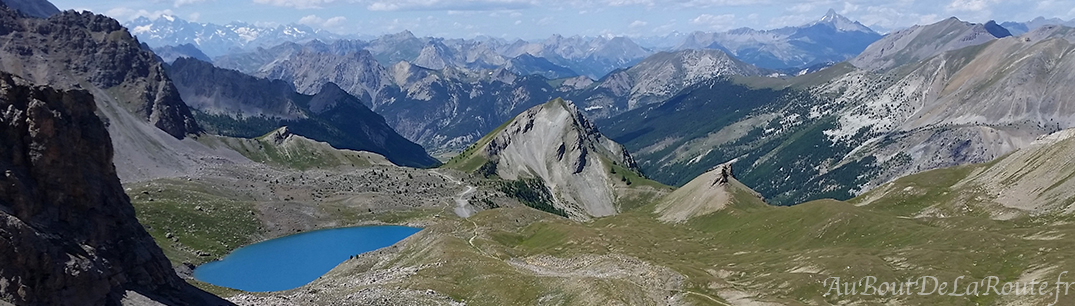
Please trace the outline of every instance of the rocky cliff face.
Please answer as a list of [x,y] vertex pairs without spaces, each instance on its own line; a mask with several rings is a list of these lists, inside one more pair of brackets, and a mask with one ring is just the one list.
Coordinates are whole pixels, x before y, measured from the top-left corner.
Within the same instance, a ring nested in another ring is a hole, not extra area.
[[77,88],[85,86],[92,86],[105,92],[120,103],[123,108],[176,138],[201,131],[189,110],[182,101],[177,90],[164,74],[164,70],[151,52],[142,49],[139,43],[117,21],[102,15],[69,11],[58,14],[46,19],[21,18],[13,11],[0,8],[0,69],[28,80],[36,84],[47,84],[61,88]]
[[69,11],[44,19],[24,18],[5,8],[0,13],[0,70],[14,74],[32,83],[65,89],[82,88],[94,95],[99,115],[106,124],[116,153],[114,159],[120,178],[126,182],[188,174],[207,163],[245,160],[240,154],[207,147],[186,136],[201,130],[190,111],[152,53],[146,50],[115,21],[105,16]]
[[0,185],[0,289],[0,299],[17,305],[112,305],[139,295],[165,303],[198,305],[223,303],[190,286],[177,277],[160,249],[135,218],[135,212],[121,186],[112,163],[113,150],[105,127],[95,114],[94,97],[85,91],[66,91],[31,85],[6,73],[0,73],[0,143],[0,169],[3,173]]
[[570,103],[558,99],[527,110],[508,123],[478,150],[500,177],[509,180],[539,178],[553,196],[553,205],[567,212],[570,217],[582,219],[618,214],[616,202],[617,196],[613,190],[620,178],[610,173],[611,163],[629,170],[636,170],[635,162],[623,147],[604,136]]

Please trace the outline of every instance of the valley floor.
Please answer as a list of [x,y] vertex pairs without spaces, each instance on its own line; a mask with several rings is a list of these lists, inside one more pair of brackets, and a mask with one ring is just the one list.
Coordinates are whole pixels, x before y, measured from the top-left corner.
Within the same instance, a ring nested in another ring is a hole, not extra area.
[[[198,176],[127,184],[140,219],[180,271],[214,259],[242,245],[297,232],[323,228],[370,224],[396,224],[425,227],[423,231],[391,247],[350,259],[310,285],[282,292],[246,293],[190,281],[241,305],[334,305],[338,304],[433,305],[754,305],[907,304],[911,305],[1048,304],[1054,295],[1017,296],[949,296],[931,295],[845,296],[827,295],[830,276],[853,281],[872,275],[887,283],[928,276],[948,281],[961,276],[972,282],[994,276],[1004,281],[1054,281],[1073,267],[1075,220],[1065,217],[1021,217],[999,221],[968,206],[936,214],[919,213],[937,202],[952,202],[949,197],[973,197],[970,193],[946,187],[974,166],[933,171],[896,181],[885,188],[905,191],[904,196],[859,206],[868,195],[848,202],[821,200],[790,207],[770,207],[743,200],[721,211],[675,224],[659,222],[652,203],[613,216],[582,223],[528,208],[498,194],[488,181],[450,170],[418,170],[380,164],[300,170],[254,164],[202,170]],[[501,208],[481,210],[468,218],[459,218],[454,211],[462,203],[497,202]],[[1074,296],[1060,296],[1059,305],[1075,304]]]

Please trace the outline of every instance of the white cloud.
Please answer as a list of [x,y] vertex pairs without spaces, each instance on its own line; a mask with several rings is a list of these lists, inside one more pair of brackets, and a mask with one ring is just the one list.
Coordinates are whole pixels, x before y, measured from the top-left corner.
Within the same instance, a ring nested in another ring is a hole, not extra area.
[[987,10],[991,5],[997,2],[994,0],[954,0],[946,6],[946,9],[950,11],[963,12],[977,12]]
[[805,3],[800,3],[787,8],[787,10],[798,13],[806,13],[811,11],[815,8],[814,4],[807,2]]
[[106,15],[121,21],[130,21],[141,17],[145,17],[149,19],[154,20],[164,15],[174,15],[173,11],[169,9],[152,11],[148,11],[143,9],[137,10],[125,7],[116,7],[105,12],[104,15]]
[[202,15],[198,12],[194,12],[189,15],[188,18],[189,21],[197,21],[200,17]]
[[709,14],[703,14],[691,20],[692,25],[693,24],[705,26],[713,30],[724,30],[734,27],[736,19],[734,14],[713,15]]
[[636,20],[631,23],[630,23],[628,27],[631,28],[636,28],[643,27],[649,24],[647,22],[640,20]]
[[605,0],[606,4],[610,6],[631,6],[636,5],[653,6],[655,3],[651,0]]
[[175,0],[173,4],[174,7],[177,8],[186,5],[201,3],[208,1],[206,0]]
[[253,0],[254,3],[285,7],[292,7],[297,9],[301,9],[322,8],[323,5],[332,3],[336,0]]
[[326,19],[321,18],[316,15],[309,15],[299,19],[298,23],[301,24],[316,27],[318,27],[329,30],[339,30],[343,28],[347,21],[346,17],[341,16],[337,16]]
[[810,14],[799,14],[797,15],[790,15],[778,16],[770,19],[769,24],[766,26],[769,28],[779,28],[791,26],[797,26],[805,24],[814,21],[818,17]]
[[[373,11],[441,10],[468,11],[485,11],[514,10],[528,8],[538,4],[537,0],[467,0],[463,1],[441,0],[360,0],[351,0],[352,3],[363,3],[367,4],[367,9]],[[257,1],[270,1],[268,0],[254,0]],[[270,0],[273,1],[286,1],[284,0]]]
[[323,27],[328,28],[336,28],[342,26],[343,26],[347,19],[345,17],[341,16],[336,16],[328,19],[324,21],[323,26]]

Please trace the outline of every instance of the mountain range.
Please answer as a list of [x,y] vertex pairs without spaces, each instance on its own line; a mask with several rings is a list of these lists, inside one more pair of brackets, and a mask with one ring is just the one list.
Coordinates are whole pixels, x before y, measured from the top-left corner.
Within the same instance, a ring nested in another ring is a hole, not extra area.
[[271,46],[286,42],[301,42],[316,39],[328,40],[341,38],[343,36],[297,24],[281,25],[274,27],[261,27],[246,23],[235,22],[224,25],[190,22],[172,15],[162,15],[153,19],[140,17],[124,24],[139,40],[154,48],[192,44],[209,56],[214,57],[251,48]]
[[[542,41],[509,40],[481,37],[470,39],[452,39],[416,36],[408,31],[384,35],[368,41],[311,29],[300,25],[279,26],[275,28],[262,28],[246,24],[234,23],[222,26],[208,23],[193,23],[168,15],[152,20],[143,17],[126,24],[134,34],[153,48],[193,44],[214,59],[218,65],[248,71],[255,68],[250,65],[265,65],[266,61],[249,62],[252,58],[264,57],[267,50],[279,50],[279,43],[306,44],[317,39],[323,47],[319,51],[343,54],[366,49],[383,65],[390,66],[403,60],[428,69],[440,70],[450,66],[472,70],[505,68],[517,74],[537,73],[552,79],[582,75],[598,80],[616,69],[628,68],[656,52],[705,49],[721,50],[747,63],[764,68],[798,72],[805,68],[836,63],[855,56],[881,35],[857,22],[848,19],[831,10],[817,21],[799,26],[769,30],[739,29],[718,33],[696,32],[686,35],[671,35],[658,40],[677,42],[669,47],[644,48],[628,37],[604,36],[590,37],[553,35]],[[650,42],[658,39],[640,38]]]
[[1069,27],[1075,27],[1075,19],[1066,21],[1059,18],[1045,18],[1040,16],[1026,22],[1019,22],[1009,21],[1000,23],[1000,25],[1008,30],[1014,35],[1021,35],[1036,29],[1042,26],[1051,25],[1061,25]]
[[[824,197],[847,199],[887,181],[926,170],[987,161],[1027,145],[1037,137],[1072,126],[1056,85],[1065,82],[1062,77],[1045,71],[1067,71],[1067,60],[1053,60],[1070,48],[1070,28],[1051,26],[1015,38],[995,23],[975,24],[951,19],[894,32],[874,43],[855,59],[814,73],[780,81],[770,78],[736,77],[703,82],[685,89],[668,101],[597,122],[610,137],[624,144],[634,154],[643,172],[661,182],[680,186],[711,167],[731,161],[742,173],[740,179],[776,204],[792,204]],[[1030,75],[1053,75],[1045,80]]]
[[800,69],[823,64],[831,64],[841,62],[857,55],[867,46],[881,38],[880,34],[856,21],[852,21],[830,9],[822,18],[817,21],[796,27],[787,27],[770,30],[756,30],[748,28],[741,28],[723,32],[695,32],[688,35],[674,48],[679,50],[690,49],[715,49],[722,50],[745,62],[764,68],[773,69]]
[[[50,12],[41,0],[5,0],[0,10],[0,226],[0,304],[29,305],[290,305],[294,304],[485,305],[625,305],[1049,304],[1051,295],[830,295],[825,280],[873,275],[888,281],[927,276],[973,282],[1057,280],[1075,267],[1074,237],[1075,111],[1067,85],[1075,82],[1075,28],[1045,23],[1019,35],[994,22],[972,23],[953,18],[888,33],[852,54],[834,49],[803,51],[799,57],[780,58],[784,43],[710,44],[701,49],[652,51],[620,37],[553,37],[543,42],[419,38],[406,32],[366,41],[348,39],[287,42],[211,58],[194,44],[158,45],[143,43],[113,19],[87,12]],[[341,258],[333,269],[299,288],[253,294],[197,281],[192,269],[252,243],[312,230],[365,225],[407,225],[423,229],[389,247]],[[733,30],[713,37],[776,35],[794,30],[812,38],[780,37],[808,50],[813,38],[870,34],[860,25],[832,13],[808,26],[767,31]],[[816,58],[811,67],[764,69],[751,61],[801,61]],[[681,36],[673,34],[648,44],[666,44]],[[440,164],[426,150],[447,160]]]

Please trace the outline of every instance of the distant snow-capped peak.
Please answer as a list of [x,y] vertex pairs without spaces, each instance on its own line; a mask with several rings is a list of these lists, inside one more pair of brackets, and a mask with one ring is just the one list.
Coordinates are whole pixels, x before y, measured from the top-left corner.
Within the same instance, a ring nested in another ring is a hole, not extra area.
[[809,25],[826,24],[824,25],[829,25],[839,31],[850,32],[859,32],[876,33],[876,32],[856,21],[853,21],[839,14],[833,9],[829,9],[825,15],[819,20]]

